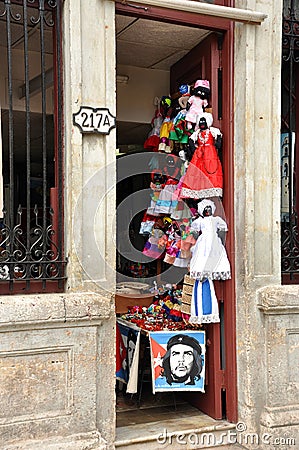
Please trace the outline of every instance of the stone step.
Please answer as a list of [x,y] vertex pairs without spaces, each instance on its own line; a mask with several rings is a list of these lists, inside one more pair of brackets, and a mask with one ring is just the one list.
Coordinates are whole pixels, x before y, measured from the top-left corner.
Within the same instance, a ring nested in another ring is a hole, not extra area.
[[235,435],[235,425],[223,420],[215,420],[203,414],[199,414],[198,416],[184,417],[174,419],[166,420],[161,423],[162,420],[145,423],[121,427],[116,428],[116,437],[115,448],[118,450],[161,450],[170,449],[174,450],[209,449],[219,448],[220,450],[238,448],[243,448],[237,444],[233,444]]

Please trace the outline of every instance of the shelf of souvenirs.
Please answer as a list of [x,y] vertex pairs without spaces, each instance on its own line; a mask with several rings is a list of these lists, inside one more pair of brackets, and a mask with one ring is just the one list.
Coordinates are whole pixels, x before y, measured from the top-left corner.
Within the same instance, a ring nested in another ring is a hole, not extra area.
[[[197,330],[202,328],[201,324],[189,323],[190,314],[191,296],[183,291],[187,288],[174,285],[167,284],[148,290],[150,292],[141,294],[144,298],[139,298],[135,294],[135,301],[140,300],[140,304],[135,304],[127,307],[125,312],[118,314],[118,318],[135,325],[139,328],[145,331],[180,330]],[[132,299],[127,296],[127,303]]]

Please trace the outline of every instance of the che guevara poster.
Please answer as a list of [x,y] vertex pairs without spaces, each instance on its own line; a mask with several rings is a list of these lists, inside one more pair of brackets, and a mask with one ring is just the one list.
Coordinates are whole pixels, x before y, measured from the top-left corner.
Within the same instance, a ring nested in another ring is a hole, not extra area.
[[150,332],[149,335],[151,351],[151,361],[153,393],[167,391],[199,391],[204,392],[205,380],[205,331],[194,331],[164,331]]

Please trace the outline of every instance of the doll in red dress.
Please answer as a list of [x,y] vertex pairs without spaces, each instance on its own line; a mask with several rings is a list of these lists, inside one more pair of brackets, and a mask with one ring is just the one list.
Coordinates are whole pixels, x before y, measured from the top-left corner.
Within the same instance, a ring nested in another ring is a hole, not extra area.
[[212,114],[208,113],[204,113],[200,116],[198,124],[199,128],[191,137],[195,144],[195,151],[189,164],[184,178],[180,196],[183,198],[190,198],[199,199],[211,197],[222,197],[223,177],[222,168],[215,144],[216,140],[221,136],[220,130],[211,126],[213,121]]

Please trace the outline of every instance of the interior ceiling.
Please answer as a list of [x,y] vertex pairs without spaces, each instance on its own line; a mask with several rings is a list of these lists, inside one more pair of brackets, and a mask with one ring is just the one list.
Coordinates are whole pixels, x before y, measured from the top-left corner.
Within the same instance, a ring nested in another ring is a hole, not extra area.
[[169,70],[171,66],[184,56],[203,39],[210,33],[207,30],[162,22],[119,15],[116,15],[117,60],[117,64],[136,66],[142,68]]
[[[209,34],[208,30],[156,21],[120,15],[116,15],[117,64],[135,66],[141,68],[165,70],[169,71],[172,65],[181,59],[193,48]],[[119,146],[130,144],[142,145],[150,129],[150,125],[126,122],[118,123],[117,132],[117,141]]]

